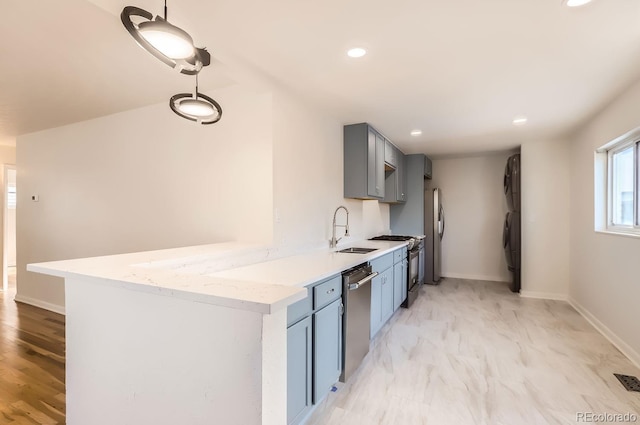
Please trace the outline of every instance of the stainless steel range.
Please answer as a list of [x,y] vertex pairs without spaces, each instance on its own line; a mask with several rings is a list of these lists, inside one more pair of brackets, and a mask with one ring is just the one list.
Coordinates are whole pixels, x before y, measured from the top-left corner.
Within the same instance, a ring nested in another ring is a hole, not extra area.
[[403,302],[402,307],[409,308],[418,296],[419,290],[424,282],[424,236],[385,235],[381,235],[370,239],[371,240],[400,241],[408,241],[408,258],[407,299]]

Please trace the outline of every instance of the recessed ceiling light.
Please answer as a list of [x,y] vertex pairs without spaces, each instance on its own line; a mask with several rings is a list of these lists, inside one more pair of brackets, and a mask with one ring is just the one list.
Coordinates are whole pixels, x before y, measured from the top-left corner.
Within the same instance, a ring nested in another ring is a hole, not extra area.
[[564,0],[563,2],[566,6],[571,7],[577,7],[585,5],[591,2],[593,0]]
[[422,135],[422,131],[420,130],[412,130],[410,134],[415,137]]
[[355,58],[359,58],[364,56],[368,52],[363,48],[357,47],[351,49],[347,51],[347,55],[350,57]]
[[523,116],[518,116],[513,119],[513,124],[516,125],[522,125],[526,124],[528,120],[527,117]]

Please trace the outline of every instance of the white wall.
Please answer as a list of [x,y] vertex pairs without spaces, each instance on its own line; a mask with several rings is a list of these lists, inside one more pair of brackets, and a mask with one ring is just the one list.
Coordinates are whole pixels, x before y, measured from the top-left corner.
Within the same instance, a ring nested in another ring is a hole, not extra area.
[[522,205],[521,228],[522,235],[521,276],[521,292],[522,296],[556,299],[567,299],[570,277],[569,263],[570,259],[570,189],[569,185],[570,145],[564,141],[543,141],[526,143],[521,146],[521,197]]
[[[65,304],[62,279],[26,272],[25,265],[30,263],[209,243],[226,240],[270,242],[272,238],[272,134],[271,121],[272,99],[270,95],[236,87],[209,93],[223,105],[224,117],[217,125],[199,126],[174,115],[165,103],[20,137],[17,142],[18,196],[18,299],[56,310]],[[40,201],[34,203],[29,197],[38,194]]]
[[502,241],[503,225],[507,207],[506,199],[503,190],[504,169],[507,159],[513,152],[506,152],[497,154],[459,158],[434,159],[433,164],[433,179],[430,184],[432,188],[438,187],[442,190],[446,221],[445,233],[442,244],[442,276],[452,277],[509,282],[512,277],[507,267]]
[[[210,93],[224,108],[223,120],[212,126],[199,126],[175,116],[165,103],[24,136],[18,139],[19,208],[18,213],[18,300],[62,312],[64,289],[61,279],[26,272],[25,265],[29,263],[156,249],[233,240],[274,243],[287,252],[319,246],[328,246],[334,209],[343,203],[350,211],[351,241],[389,230],[389,208],[375,201],[344,200],[343,195],[343,148],[342,123],[288,94],[278,91],[257,93],[238,86]],[[41,200],[37,203],[30,200],[32,194],[38,194]]]
[[638,82],[587,123],[572,139],[571,156],[571,273],[570,301],[597,325],[620,348],[640,366],[640,333],[637,328],[640,321],[640,311],[637,306],[640,295],[640,239],[599,233],[594,232],[594,153],[595,149],[640,125],[638,106],[640,102],[640,82]]
[[[339,244],[376,235],[389,230],[389,206],[375,201],[362,201],[343,198],[343,124],[325,113],[303,103],[289,94],[278,92],[274,97],[274,207],[277,211],[274,235],[276,244],[314,245],[320,243],[327,247],[332,233],[332,222],[335,209],[342,204],[349,209],[349,217],[351,238],[345,238]],[[341,224],[345,221],[344,211],[340,211],[336,221]],[[343,235],[345,229],[337,228],[338,237]]]

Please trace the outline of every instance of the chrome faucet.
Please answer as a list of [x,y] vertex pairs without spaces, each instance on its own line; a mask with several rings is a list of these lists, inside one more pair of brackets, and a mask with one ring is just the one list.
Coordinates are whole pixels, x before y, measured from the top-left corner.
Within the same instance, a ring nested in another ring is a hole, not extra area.
[[[343,206],[339,206],[334,213],[333,220],[333,224],[332,237],[330,241],[330,248],[335,248],[338,242],[341,238],[336,239],[336,227],[345,227],[345,232],[344,236],[349,237],[349,212],[347,208]],[[342,225],[336,225],[336,216],[339,209],[344,209],[347,215],[346,218],[346,224]]]

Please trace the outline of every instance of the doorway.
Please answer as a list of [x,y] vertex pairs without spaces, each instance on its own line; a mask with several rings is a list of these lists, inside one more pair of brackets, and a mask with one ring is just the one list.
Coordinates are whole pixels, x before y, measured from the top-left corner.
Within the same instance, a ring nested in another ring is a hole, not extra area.
[[14,165],[3,165],[3,183],[4,187],[3,212],[3,225],[2,274],[2,290],[15,292],[16,260],[16,219],[17,197],[17,173]]

